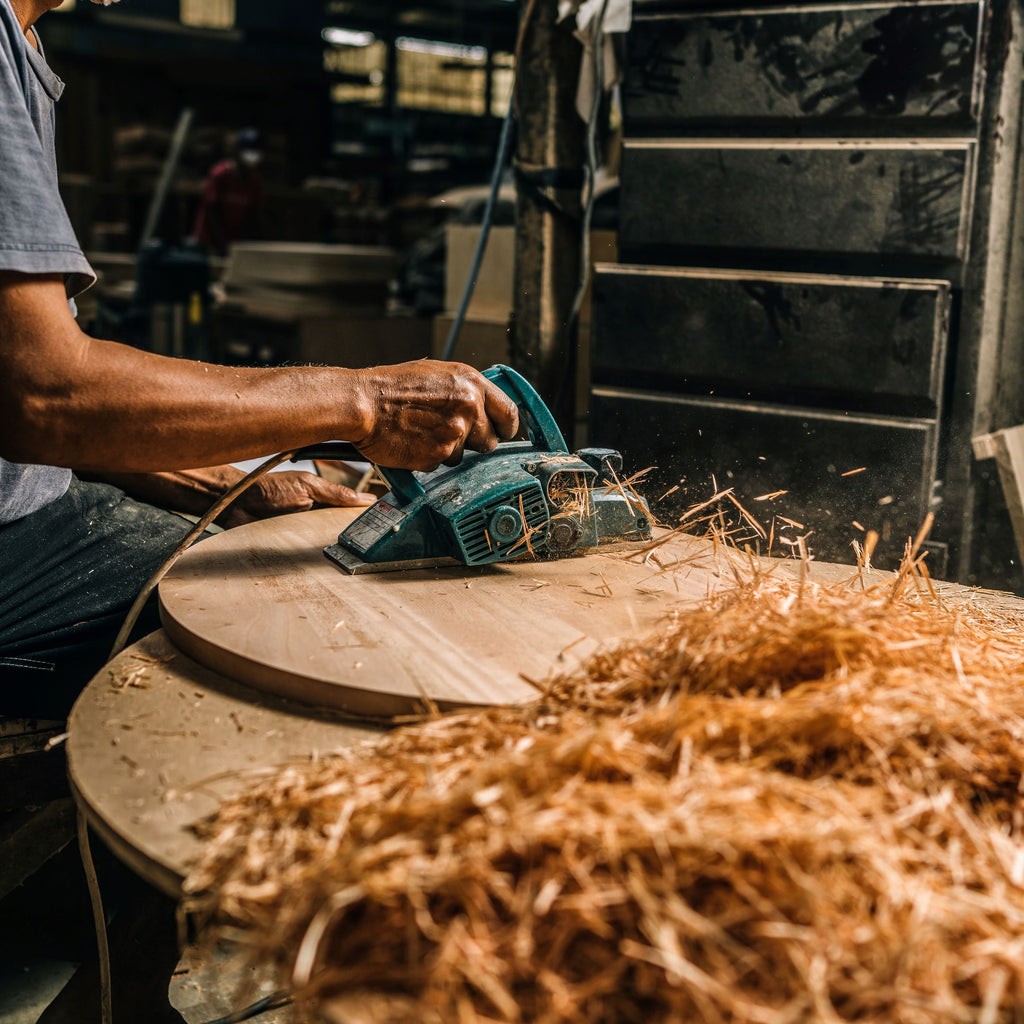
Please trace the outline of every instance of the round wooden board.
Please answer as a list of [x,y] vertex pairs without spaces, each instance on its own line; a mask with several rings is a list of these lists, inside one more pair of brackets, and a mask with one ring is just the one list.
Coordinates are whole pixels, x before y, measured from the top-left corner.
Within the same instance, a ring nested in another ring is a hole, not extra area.
[[707,595],[713,560],[710,544],[680,537],[658,551],[661,563],[678,563],[673,572],[626,559],[628,552],[617,551],[559,560],[348,575],[322,554],[355,515],[352,510],[326,509],[265,520],[219,534],[189,550],[160,584],[162,624],[176,646],[209,668],[250,685],[296,699],[366,714],[388,716],[421,710],[432,701],[441,708],[516,703],[536,697],[537,690],[524,677],[538,681],[592,653],[599,644],[649,629],[665,614],[672,599],[699,599]]
[[380,735],[380,728],[346,720],[336,711],[312,708],[253,690],[209,671],[172,647],[163,632],[158,630],[123,652],[95,676],[74,706],[68,724],[68,770],[78,804],[104,842],[138,874],[176,899],[184,876],[201,851],[202,841],[191,827],[258,774],[291,762],[305,761]]

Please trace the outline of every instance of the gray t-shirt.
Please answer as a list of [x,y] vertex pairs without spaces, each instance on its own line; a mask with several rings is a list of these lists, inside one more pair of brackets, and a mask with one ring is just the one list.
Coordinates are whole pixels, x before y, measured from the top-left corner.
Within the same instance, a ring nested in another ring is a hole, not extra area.
[[[28,44],[8,0],[0,0],[0,225],[0,269],[42,274],[63,273],[69,300],[93,283],[96,278],[78,243],[59,193],[54,148],[54,105],[63,90],[63,83],[52,73],[43,56]],[[21,518],[65,494],[71,473],[65,468],[14,464],[0,459],[0,524]]]

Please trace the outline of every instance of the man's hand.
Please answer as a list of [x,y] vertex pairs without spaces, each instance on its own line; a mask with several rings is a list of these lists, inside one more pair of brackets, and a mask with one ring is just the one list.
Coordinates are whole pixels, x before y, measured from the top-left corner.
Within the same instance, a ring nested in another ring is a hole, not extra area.
[[269,472],[260,478],[238,497],[218,519],[219,525],[233,527],[259,519],[321,507],[363,507],[373,503],[375,499],[371,494],[357,492],[348,487],[302,471]]
[[386,467],[431,471],[441,464],[457,465],[466,449],[490,453],[500,441],[513,438],[518,428],[518,411],[514,402],[479,372],[463,364],[424,359],[397,365],[358,371],[363,392],[364,427],[349,439],[368,460]]

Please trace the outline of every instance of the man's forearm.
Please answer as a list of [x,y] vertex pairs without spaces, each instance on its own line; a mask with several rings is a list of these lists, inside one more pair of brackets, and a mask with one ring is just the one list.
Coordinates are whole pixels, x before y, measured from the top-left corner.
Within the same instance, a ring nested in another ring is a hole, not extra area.
[[[59,374],[37,374],[37,394],[11,426],[11,433],[26,445],[12,457],[19,461],[64,465],[77,470],[139,472],[221,465],[335,438],[357,440],[363,428],[361,387],[354,371],[324,367],[292,368],[288,370],[232,368],[172,359],[91,338],[72,382]],[[44,437],[44,448],[32,443]]]
[[3,333],[5,363],[0,378],[0,427],[7,459],[61,465],[85,472],[144,472],[220,465],[333,438],[356,439],[365,427],[367,406],[359,372],[333,367],[274,369],[233,368],[173,359],[85,336],[61,306],[36,302],[32,280],[8,297],[0,327]]
[[442,462],[458,462],[464,448],[490,452],[500,437],[513,437],[519,421],[515,404],[492,383],[466,365],[428,360],[357,370],[334,367],[235,368],[169,358],[86,336],[69,315],[61,277],[0,273],[0,456],[10,461],[64,466],[84,472],[154,472],[223,465],[332,439],[351,440],[368,460],[397,468],[432,469]]
[[100,480],[115,485],[131,497],[172,511],[194,515],[203,515],[214,501],[244,475],[241,471],[229,465],[196,470],[187,470],[153,473],[126,473],[108,472],[92,475],[92,479]]

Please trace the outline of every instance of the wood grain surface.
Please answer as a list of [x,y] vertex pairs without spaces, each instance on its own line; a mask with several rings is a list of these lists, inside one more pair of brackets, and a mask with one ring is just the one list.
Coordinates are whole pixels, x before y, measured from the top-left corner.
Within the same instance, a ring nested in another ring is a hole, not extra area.
[[172,647],[160,630],[127,649],[96,675],[74,706],[68,724],[68,771],[77,803],[103,841],[138,874],[176,899],[186,872],[201,850],[201,841],[191,826],[217,809],[219,803],[266,769],[313,758],[379,735],[379,727],[350,721],[335,711],[303,705],[253,690],[205,669]]
[[190,549],[159,586],[163,625],[178,648],[209,668],[263,690],[367,715],[394,715],[423,709],[430,701],[442,708],[513,703],[531,699],[538,691],[525,677],[540,682],[554,670],[589,655],[600,643],[652,627],[666,612],[666,598],[695,599],[707,594],[708,573],[693,570],[711,557],[708,545],[682,538],[661,550],[662,563],[678,562],[677,571],[660,573],[657,566],[628,561],[622,551],[551,561],[531,561],[479,567],[458,567],[349,576],[325,558],[322,551],[353,518],[352,510],[327,509],[262,521],[220,534]]

